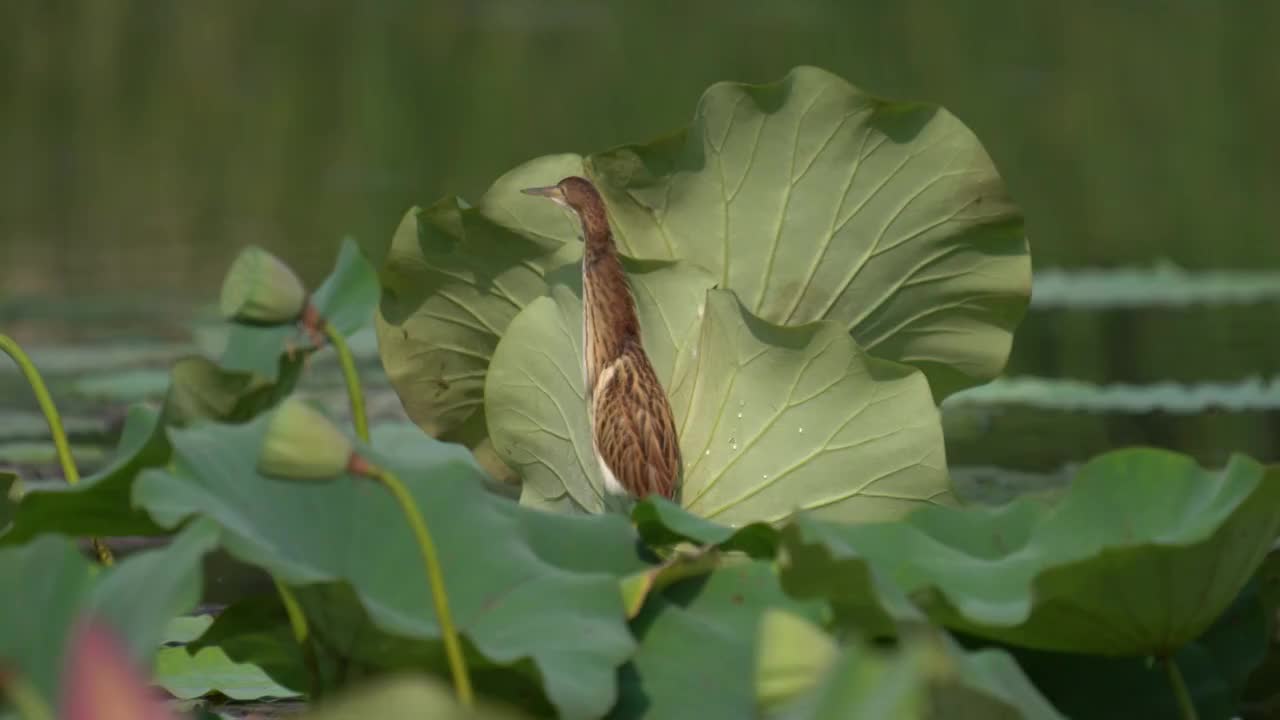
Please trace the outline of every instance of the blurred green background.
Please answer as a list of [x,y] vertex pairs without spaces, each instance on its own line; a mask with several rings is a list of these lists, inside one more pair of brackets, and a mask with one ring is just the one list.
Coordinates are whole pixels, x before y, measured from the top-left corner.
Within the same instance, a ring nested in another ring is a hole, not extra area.
[[[246,242],[266,245],[313,279],[327,271],[341,236],[351,233],[376,257],[405,209],[451,192],[474,198],[498,175],[524,160],[555,151],[589,152],[662,134],[687,123],[705,86],[720,80],[771,82],[799,63],[822,66],[877,94],[943,104],[972,127],[987,146],[1026,214],[1036,268],[1146,266],[1163,257],[1187,268],[1280,269],[1280,3],[1189,0],[1078,0],[1073,3],[880,1],[330,0],[5,0],[0,12],[0,326],[28,343],[102,342],[183,336],[192,308],[213,298],[227,262]],[[1273,302],[1205,307],[1031,312],[1020,331],[1010,372],[1099,382],[1225,381],[1280,375],[1279,305]],[[1280,460],[1280,421],[1275,410],[1203,414],[1088,416],[1066,413],[985,415],[964,427],[986,440],[971,448],[954,439],[952,460],[1044,469],[1112,445],[1147,442],[1191,450],[1212,463],[1233,448]]]

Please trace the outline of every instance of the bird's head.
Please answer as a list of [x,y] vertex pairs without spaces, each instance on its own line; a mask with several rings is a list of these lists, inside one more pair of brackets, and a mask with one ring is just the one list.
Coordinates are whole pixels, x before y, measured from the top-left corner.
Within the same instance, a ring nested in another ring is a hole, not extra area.
[[580,216],[603,211],[604,203],[599,193],[590,181],[578,176],[570,176],[551,186],[527,188],[520,191],[526,194],[548,198],[557,204],[572,210]]

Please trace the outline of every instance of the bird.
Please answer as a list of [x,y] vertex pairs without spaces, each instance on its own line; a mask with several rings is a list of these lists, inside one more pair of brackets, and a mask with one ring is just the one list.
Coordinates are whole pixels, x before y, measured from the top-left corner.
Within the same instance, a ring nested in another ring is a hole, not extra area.
[[674,500],[680,480],[681,454],[670,401],[644,348],[634,297],[618,255],[602,195],[588,179],[570,175],[555,185],[522,189],[522,193],[546,198],[571,211],[579,220],[584,238],[582,266],[583,294],[583,374],[594,455],[602,473],[607,494],[641,499],[653,494]]

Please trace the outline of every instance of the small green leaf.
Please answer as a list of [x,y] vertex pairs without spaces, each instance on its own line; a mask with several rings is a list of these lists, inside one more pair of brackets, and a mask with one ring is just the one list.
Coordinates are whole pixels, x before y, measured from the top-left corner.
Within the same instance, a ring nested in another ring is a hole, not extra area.
[[767,523],[753,523],[737,528],[723,526],[691,513],[665,498],[653,496],[637,503],[632,512],[632,520],[641,536],[651,546],[662,546],[685,542],[703,545],[714,545],[725,551],[740,551],[757,558],[772,558],[776,553],[779,540],[777,530]]
[[204,614],[200,615],[176,617],[169,622],[165,629],[162,642],[166,644],[187,644],[197,639],[215,622],[212,615]]
[[266,698],[286,698],[297,697],[299,693],[277,684],[260,668],[251,664],[233,662],[222,649],[217,647],[204,647],[193,654],[183,647],[163,648],[157,655],[154,670],[155,683],[177,698],[185,700],[201,697],[215,692],[235,700],[252,700]]
[[[312,679],[303,654],[293,634],[288,617],[277,592],[250,595],[236,600],[219,614],[201,635],[188,643],[185,649],[198,654],[214,648],[237,666],[256,668],[272,683],[281,687],[312,691]],[[320,664],[315,669],[325,687],[336,685],[334,662]],[[317,658],[318,662],[329,658]]]
[[927,508],[900,522],[846,527],[800,518],[783,530],[785,587],[799,595],[829,597],[852,625],[879,618],[878,596],[864,581],[871,566],[878,567],[937,621],[960,631],[1029,648],[1118,656],[1165,655],[1176,651],[1206,630],[1242,590],[1280,531],[1280,472],[1236,455],[1221,474],[1204,471],[1188,458],[1166,451],[1138,449],[1108,453],[1086,464],[1060,502],[1053,507],[1027,498],[999,508]]

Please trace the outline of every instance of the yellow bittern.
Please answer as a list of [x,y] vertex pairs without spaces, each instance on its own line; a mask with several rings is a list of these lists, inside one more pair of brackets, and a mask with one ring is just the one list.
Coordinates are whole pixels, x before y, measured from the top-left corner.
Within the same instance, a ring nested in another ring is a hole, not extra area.
[[585,178],[570,176],[553,186],[523,189],[526,194],[545,197],[573,211],[581,223],[585,242],[582,265],[583,287],[583,371],[594,453],[604,477],[606,492],[640,498],[653,494],[674,498],[681,465],[680,449],[669,400],[644,349],[635,302],[616,250],[603,199],[594,186]]

